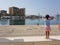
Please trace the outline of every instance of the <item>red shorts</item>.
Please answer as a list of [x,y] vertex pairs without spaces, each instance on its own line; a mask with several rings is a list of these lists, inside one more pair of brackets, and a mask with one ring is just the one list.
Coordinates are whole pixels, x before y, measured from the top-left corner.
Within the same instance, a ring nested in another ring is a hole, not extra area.
[[45,31],[49,31],[49,33],[51,29],[50,26],[46,26],[45,29]]

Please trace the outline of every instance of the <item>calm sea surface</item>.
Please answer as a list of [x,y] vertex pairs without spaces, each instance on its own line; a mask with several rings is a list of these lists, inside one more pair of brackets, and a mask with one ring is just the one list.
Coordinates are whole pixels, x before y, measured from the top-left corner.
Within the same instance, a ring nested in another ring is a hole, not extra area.
[[[19,20],[14,20],[10,21],[4,20],[0,20],[0,25],[44,25],[44,21],[45,23],[44,19],[23,19]],[[60,19],[58,19],[54,18],[54,19],[50,21],[51,25],[58,25],[56,24],[60,23]]]
[[[26,19],[25,21],[25,25],[35,25],[39,24],[40,25],[44,25],[44,21],[45,23],[44,19]],[[59,20],[55,19],[53,20],[51,20],[50,23],[52,25],[57,25],[59,22]]]

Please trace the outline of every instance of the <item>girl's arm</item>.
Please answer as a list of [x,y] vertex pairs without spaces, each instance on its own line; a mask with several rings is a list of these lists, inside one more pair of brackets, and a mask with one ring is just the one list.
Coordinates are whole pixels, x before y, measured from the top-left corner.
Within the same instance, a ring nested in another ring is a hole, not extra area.
[[54,18],[55,17],[50,17],[49,20],[53,20]]

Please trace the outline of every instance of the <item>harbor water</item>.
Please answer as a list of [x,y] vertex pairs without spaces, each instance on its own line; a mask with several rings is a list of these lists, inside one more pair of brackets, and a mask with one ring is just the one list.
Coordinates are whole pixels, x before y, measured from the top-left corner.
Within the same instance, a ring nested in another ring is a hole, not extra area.
[[[4,19],[2,20],[0,20],[0,26],[3,25],[44,25],[44,21],[45,23],[44,19],[26,19],[16,20]],[[53,25],[57,25],[59,22],[60,24],[60,20],[59,20],[55,18],[49,22],[51,23],[49,24]]]

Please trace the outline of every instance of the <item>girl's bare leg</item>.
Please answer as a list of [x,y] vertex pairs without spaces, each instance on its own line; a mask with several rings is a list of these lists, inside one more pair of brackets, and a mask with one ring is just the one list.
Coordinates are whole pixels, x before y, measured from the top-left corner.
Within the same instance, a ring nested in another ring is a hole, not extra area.
[[46,31],[46,39],[49,39],[50,32],[48,31]]
[[49,40],[50,33],[49,30],[47,35],[48,37]]
[[47,30],[46,32],[46,40],[47,38]]

